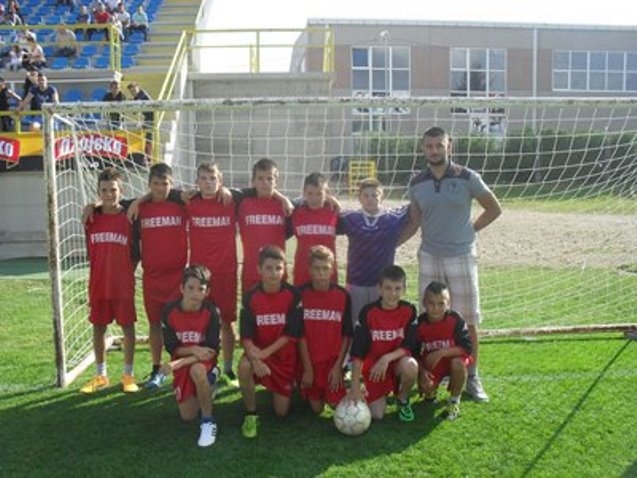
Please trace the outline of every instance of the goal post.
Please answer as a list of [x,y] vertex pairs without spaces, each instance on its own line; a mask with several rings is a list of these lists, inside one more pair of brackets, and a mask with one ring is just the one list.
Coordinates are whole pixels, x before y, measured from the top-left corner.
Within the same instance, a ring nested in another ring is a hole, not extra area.
[[[406,204],[408,180],[425,165],[420,149],[421,134],[432,125],[441,126],[453,136],[453,160],[477,171],[502,202],[504,215],[478,235],[483,333],[488,336],[628,330],[637,324],[637,98],[547,98],[525,99],[495,98],[354,98],[262,98],[208,99],[140,102],[59,104],[44,107],[45,163],[48,202],[50,266],[60,385],[66,386],[90,360],[92,352],[91,331],[87,318],[87,260],[80,215],[85,203],[96,199],[96,174],[104,166],[115,166],[124,172],[126,198],[145,194],[149,164],[163,160],[172,166],[176,187],[193,187],[197,163],[213,159],[220,167],[226,187],[248,187],[253,163],[262,157],[271,157],[279,167],[278,189],[292,198],[300,196],[304,177],[311,172],[322,172],[347,209],[359,207],[355,197],[350,199],[349,165],[366,163],[384,186],[387,206]],[[408,270],[410,287],[407,299],[416,302],[418,236],[399,248],[396,261]],[[144,156],[146,138],[140,112],[152,112],[164,121],[153,126],[153,158]],[[345,263],[346,239],[337,238],[339,263]],[[122,115],[121,125],[105,121],[114,110]],[[139,327],[142,331],[146,322],[138,299]]]

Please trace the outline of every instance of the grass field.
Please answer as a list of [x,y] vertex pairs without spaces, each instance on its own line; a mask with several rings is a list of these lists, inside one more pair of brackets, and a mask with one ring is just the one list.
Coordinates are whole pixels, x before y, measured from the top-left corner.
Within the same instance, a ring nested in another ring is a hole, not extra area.
[[[616,334],[585,336],[485,340],[481,349],[483,378],[492,399],[488,405],[463,401],[461,417],[453,423],[439,419],[440,408],[427,408],[419,401],[415,404],[416,422],[400,424],[393,409],[382,423],[374,423],[366,435],[353,438],[340,436],[331,423],[330,413],[314,418],[303,404],[296,400],[291,416],[281,421],[271,415],[267,394],[258,394],[262,418],[259,436],[253,442],[241,438],[242,409],[238,392],[231,388],[222,389],[215,404],[219,429],[218,442],[210,449],[197,449],[198,424],[180,422],[169,386],[158,393],[121,394],[117,385],[93,397],[80,396],[76,388],[91,375],[89,370],[67,390],[56,389],[48,286],[36,267],[17,270],[11,279],[0,279],[0,308],[2,312],[0,378],[0,476],[224,476],[574,476],[637,477],[637,345]],[[150,368],[147,347],[138,346],[136,373],[141,377]],[[115,350],[108,355],[111,379],[118,379],[123,354]]]

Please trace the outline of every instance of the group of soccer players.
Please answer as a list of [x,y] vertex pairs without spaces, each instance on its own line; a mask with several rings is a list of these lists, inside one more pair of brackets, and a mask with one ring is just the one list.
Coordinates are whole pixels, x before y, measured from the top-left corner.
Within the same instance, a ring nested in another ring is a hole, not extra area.
[[[217,428],[213,415],[212,392],[222,378],[231,383],[237,378],[233,370],[238,275],[236,236],[238,230],[242,244],[240,337],[243,351],[236,370],[246,412],[241,431],[246,438],[256,437],[259,427],[254,387],[260,383],[272,393],[273,410],[278,417],[289,413],[292,394],[297,388],[315,413],[321,413],[327,403],[333,407],[344,398],[367,401],[375,419],[384,417],[388,395],[395,394],[399,420],[412,421],[415,416],[408,397],[415,383],[426,400],[433,401],[440,381],[448,375],[450,396],[446,411],[448,418],[455,419],[466,376],[466,367],[471,361],[471,343],[464,320],[449,309],[449,292],[444,284],[433,282],[422,297],[426,312],[418,317],[415,306],[403,300],[406,283],[405,270],[393,264],[396,247],[410,237],[404,232],[410,217],[407,207],[389,211],[382,207],[382,186],[374,179],[363,181],[359,188],[360,211],[339,211],[335,200],[329,197],[326,178],[315,172],[305,178],[302,199],[293,204],[276,190],[277,166],[265,157],[253,165],[252,188],[239,191],[223,188],[221,170],[212,162],[198,165],[196,194],[173,191],[170,166],[155,163],[150,169],[148,194],[132,203],[122,200],[122,174],[109,167],[98,176],[99,204],[85,225],[90,267],[89,291],[90,321],[93,325],[96,374],[80,391],[89,394],[109,386],[103,342],[107,325],[115,320],[124,330],[124,367],[121,384],[125,392],[139,391],[133,373],[135,331],[134,270],[141,259],[144,305],[149,323],[150,348],[153,366],[146,388],[160,387],[167,373],[173,373],[173,387],[182,420],[201,419],[198,445],[204,447],[215,443]],[[348,235],[347,288],[337,285],[335,235]],[[294,285],[288,284],[285,251],[286,238],[295,235],[297,243],[293,269]],[[345,389],[344,369],[351,367],[351,388]],[[170,354],[170,362],[162,364],[162,347]]]

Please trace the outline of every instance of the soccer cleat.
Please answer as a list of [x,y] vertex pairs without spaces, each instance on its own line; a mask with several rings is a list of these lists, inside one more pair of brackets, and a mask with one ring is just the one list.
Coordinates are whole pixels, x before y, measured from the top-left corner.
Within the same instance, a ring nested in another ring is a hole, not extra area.
[[160,388],[165,381],[166,377],[163,373],[159,372],[152,372],[149,379],[145,384],[145,388],[150,390],[154,390]]
[[427,405],[435,405],[437,402],[437,391],[435,390],[433,391],[428,393],[424,395],[424,404]]
[[202,422],[200,426],[200,435],[198,441],[198,447],[206,447],[210,446],[214,444],[216,440],[217,431],[217,427],[216,423],[212,422]]
[[465,391],[474,401],[479,402],[488,402],[489,398],[484,389],[481,381],[479,375],[475,375],[468,378]]
[[454,402],[449,401],[446,406],[445,414],[447,420],[452,421],[456,419],[460,413],[459,404]]
[[97,375],[90,380],[87,384],[80,388],[80,392],[84,394],[91,394],[103,389],[109,386],[109,381],[107,377],[101,375]]
[[415,417],[412,406],[408,401],[403,403],[397,400],[398,408],[398,417],[400,421],[405,422],[409,422],[413,421]]
[[123,374],[121,380],[122,388],[125,393],[134,393],[139,391],[139,387],[136,382],[133,376],[127,374]]
[[218,367],[215,366],[209,371],[207,375],[210,385],[214,385],[216,384],[218,380],[220,375],[220,371]]
[[257,436],[258,428],[258,415],[246,415],[243,423],[241,429],[242,435],[246,438],[254,438]]

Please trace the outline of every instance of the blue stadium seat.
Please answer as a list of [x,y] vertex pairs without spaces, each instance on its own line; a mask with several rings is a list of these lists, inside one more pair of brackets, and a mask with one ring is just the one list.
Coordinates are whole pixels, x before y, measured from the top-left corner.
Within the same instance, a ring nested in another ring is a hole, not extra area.
[[72,67],[76,69],[85,69],[89,68],[90,64],[90,61],[88,57],[84,57],[83,56],[76,58],[73,62]]
[[54,45],[47,45],[43,47],[43,51],[46,58],[53,57],[56,49]]
[[77,102],[82,101],[83,94],[81,90],[77,89],[69,89],[63,94],[62,99],[63,102]]
[[105,69],[109,68],[110,64],[110,60],[109,56],[101,56],[94,59],[93,64],[94,67],[100,69]]
[[130,43],[143,43],[144,41],[144,37],[142,32],[136,31],[132,33],[131,34],[127,40]]
[[140,53],[140,47],[138,43],[125,43],[123,46],[122,51],[123,55],[128,56],[134,56]]
[[95,102],[102,101],[104,96],[105,95],[107,91],[105,87],[99,87],[97,88],[96,88],[92,91],[90,96],[90,100]]
[[89,43],[89,44],[84,45],[81,50],[80,55],[83,57],[90,57],[96,55],[98,50],[98,46],[97,45],[93,43]]
[[121,67],[124,68],[129,68],[135,65],[135,60],[133,57],[127,56],[122,56],[121,59]]
[[69,66],[69,62],[68,58],[64,57],[54,57],[48,61],[48,65],[50,69],[55,70],[59,70],[67,68]]

